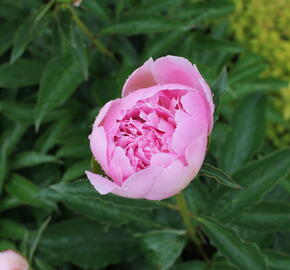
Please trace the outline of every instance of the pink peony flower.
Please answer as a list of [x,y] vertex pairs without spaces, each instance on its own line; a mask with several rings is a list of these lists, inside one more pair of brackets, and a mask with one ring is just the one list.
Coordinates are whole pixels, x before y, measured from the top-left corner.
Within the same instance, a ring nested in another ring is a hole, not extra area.
[[3,270],[28,270],[29,268],[29,266],[26,260],[21,256],[17,253],[11,250],[6,250],[8,251],[0,252],[0,269]]
[[131,74],[125,83],[121,98],[108,102],[101,110],[94,123],[92,132],[89,137],[91,150],[96,160],[110,179],[103,176],[86,171],[87,177],[98,192],[102,194],[112,193],[120,196],[132,198],[143,198],[151,200],[159,200],[167,198],[176,194],[186,187],[197,174],[203,162],[207,146],[207,140],[212,128],[214,107],[211,90],[200,74],[196,66],[191,64],[186,58],[172,56],[160,57],[155,61],[151,58]]

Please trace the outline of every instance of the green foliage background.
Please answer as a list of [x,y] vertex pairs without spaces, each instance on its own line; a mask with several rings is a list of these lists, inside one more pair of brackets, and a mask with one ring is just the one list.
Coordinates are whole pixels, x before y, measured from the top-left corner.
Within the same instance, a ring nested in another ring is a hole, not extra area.
[[[204,0],[200,1],[178,0],[84,0],[79,7],[73,6],[70,0],[41,1],[37,0],[0,0],[0,130],[0,250],[15,249],[27,257],[33,270],[107,269],[218,270],[236,269],[247,270],[290,270],[290,176],[290,148],[279,149],[266,135],[268,125],[285,121],[272,111],[269,99],[288,84],[278,76],[262,76],[269,67],[269,62],[236,40],[232,34],[232,16],[235,11],[234,1],[226,0]],[[129,74],[149,57],[157,58],[169,54],[184,56],[197,65],[215,93],[215,101],[218,106],[215,126],[211,136],[206,161],[198,177],[190,184],[181,197],[159,201],[131,200],[110,195],[102,196],[96,193],[84,177],[84,170],[90,168],[91,158],[87,137],[99,108],[109,100],[119,97],[122,85]]]

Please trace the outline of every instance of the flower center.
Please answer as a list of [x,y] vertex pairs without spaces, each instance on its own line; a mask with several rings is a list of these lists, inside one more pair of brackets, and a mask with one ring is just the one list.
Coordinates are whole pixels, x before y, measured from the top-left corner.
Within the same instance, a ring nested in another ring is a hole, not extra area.
[[171,139],[176,127],[175,114],[177,110],[184,110],[180,101],[180,98],[185,94],[184,91],[171,91],[165,90],[149,98],[138,102],[135,106],[124,112],[122,119],[117,120],[119,127],[113,139],[115,145],[123,148],[133,168],[136,172],[150,166],[152,156],[158,153],[169,153],[176,154],[171,147]]

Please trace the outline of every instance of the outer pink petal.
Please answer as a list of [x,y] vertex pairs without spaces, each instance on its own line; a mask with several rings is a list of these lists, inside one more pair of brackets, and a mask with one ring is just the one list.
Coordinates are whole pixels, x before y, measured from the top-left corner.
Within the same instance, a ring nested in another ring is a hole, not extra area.
[[194,85],[193,68],[192,64],[186,59],[182,57],[172,56],[169,55],[164,57],[159,58],[154,61],[154,65],[152,66],[152,70],[155,80],[160,84],[176,83],[181,84],[194,88],[197,85]]
[[122,187],[119,187],[113,190],[112,193],[123,197],[134,198],[145,198],[147,194],[152,188],[154,184],[163,171],[165,169],[160,167],[154,166],[156,167],[149,167],[136,173],[131,176],[123,183]]
[[197,173],[201,167],[206,153],[207,143],[208,139],[206,135],[204,135],[192,141],[191,145],[189,146],[188,147],[185,152],[185,156],[191,170]]
[[97,116],[94,123],[94,127],[97,126],[99,126],[102,121],[105,117],[111,106],[114,101],[110,101],[108,102],[102,107]]
[[28,270],[29,268],[29,266],[27,262],[22,256],[15,252],[11,250],[7,250],[7,251],[0,252],[0,269],[3,270]]
[[86,174],[90,182],[94,187],[100,194],[104,195],[110,192],[118,187],[117,184],[116,184],[105,177],[102,176],[91,172],[89,171],[85,171]]
[[210,112],[209,116],[210,124],[210,132],[213,124],[213,120],[212,116],[214,111],[214,106],[212,98],[212,93],[209,87],[205,81],[200,74],[196,66],[191,64],[188,60],[182,57],[172,56],[168,56],[162,57],[155,60],[152,70],[155,80],[160,84],[174,83],[183,84],[199,91],[205,99],[207,101],[207,105]]
[[130,93],[138,89],[150,87],[156,85],[156,83],[152,74],[151,68],[153,64],[153,59],[149,58],[144,64],[133,72],[126,81],[123,87],[122,93],[122,97],[124,97]]
[[95,158],[100,164],[105,171],[106,171],[108,167],[107,158],[107,136],[103,127],[102,126],[98,127],[95,124],[94,127],[90,136],[89,137],[91,150]]
[[177,125],[172,137],[172,148],[177,154],[183,155],[186,149],[192,142],[196,138],[202,136],[206,136],[208,132],[208,114],[206,110],[206,106],[204,100],[198,92],[190,91],[180,99],[183,106],[187,113],[181,111],[177,111],[175,118]]
[[193,178],[193,172],[189,168],[184,166],[180,161],[176,160],[169,166],[163,170],[163,172],[159,178],[155,180],[155,184],[148,194],[144,197],[147,199],[152,200],[161,200],[172,196],[176,194],[186,187]]

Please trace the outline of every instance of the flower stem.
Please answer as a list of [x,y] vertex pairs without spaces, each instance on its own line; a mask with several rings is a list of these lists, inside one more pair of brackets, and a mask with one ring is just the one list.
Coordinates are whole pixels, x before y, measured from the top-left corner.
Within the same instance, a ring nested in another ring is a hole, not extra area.
[[93,42],[94,46],[98,49],[103,53],[113,59],[115,59],[113,53],[102,44],[95,36],[87,27],[77,14],[74,9],[74,8],[69,5],[67,7],[69,10],[72,16],[72,18],[83,33]]
[[196,231],[192,224],[191,219],[192,214],[188,208],[187,205],[185,198],[182,192],[180,192],[175,196],[176,198],[177,205],[179,209],[181,215],[188,234],[191,239],[196,246],[199,252],[205,260],[209,263],[210,261],[205,252],[202,248],[201,245],[200,241],[197,237],[196,235]]

